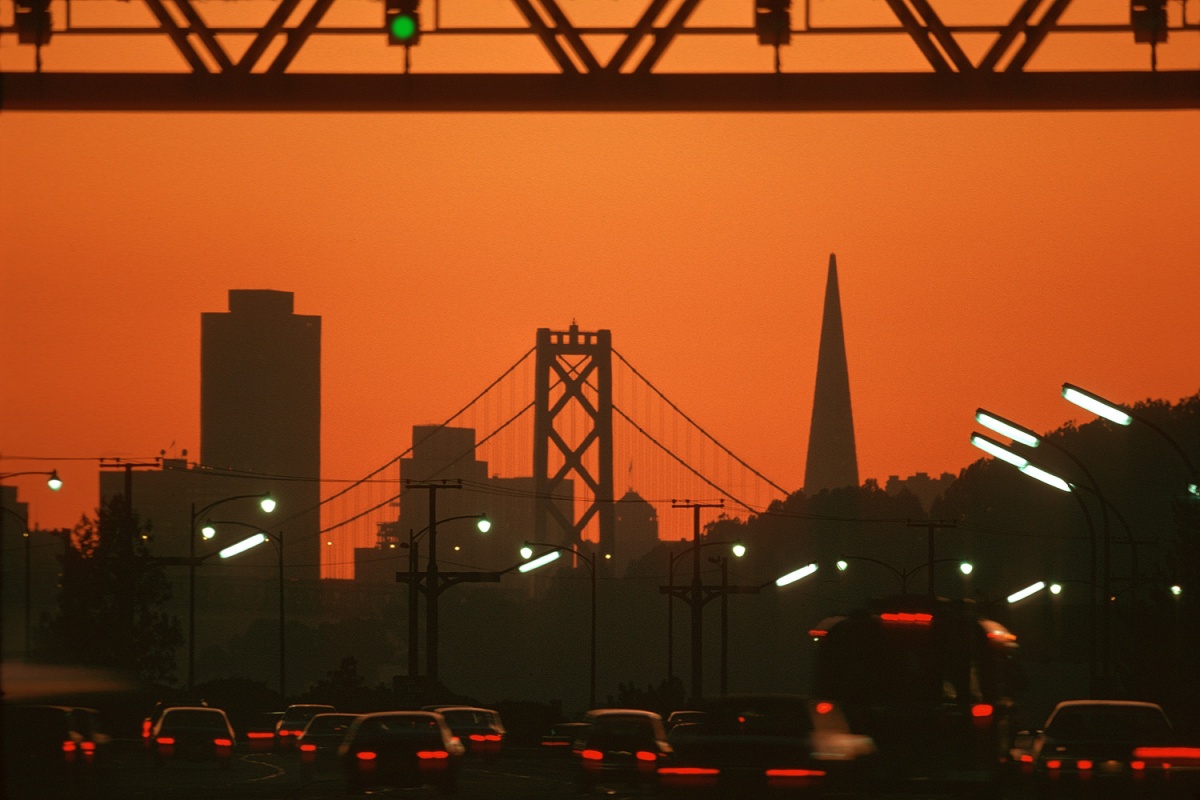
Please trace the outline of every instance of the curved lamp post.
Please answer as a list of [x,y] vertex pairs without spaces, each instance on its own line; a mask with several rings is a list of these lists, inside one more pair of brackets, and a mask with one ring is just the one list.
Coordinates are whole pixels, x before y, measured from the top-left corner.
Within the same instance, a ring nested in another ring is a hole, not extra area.
[[[24,656],[27,661],[30,655],[31,637],[31,533],[28,527],[28,520],[14,510],[4,506],[4,510],[21,520],[24,543]],[[63,481],[59,477],[55,469],[50,471],[25,471],[0,474],[0,481],[10,478],[32,475],[40,475],[47,476],[46,486],[53,491],[59,491],[63,485]],[[2,513],[0,513],[0,541],[2,541],[4,526]]]
[[[746,548],[740,541],[732,543],[721,541],[695,541],[679,553],[669,551],[668,585],[666,591],[668,595],[667,660],[667,672],[669,681],[674,678],[673,641],[673,601],[675,596],[673,575],[676,562],[692,551],[697,552],[705,547],[723,545],[730,546],[730,552],[739,559],[745,555]],[[722,637],[723,669],[726,665],[727,641],[727,600],[725,591],[722,595]],[[695,689],[696,677],[699,673],[700,667],[695,660],[699,654],[693,643],[693,694],[699,696]],[[702,607],[703,601],[695,591],[694,582],[685,601]],[[722,568],[723,581],[727,581],[727,563],[721,555],[719,564]],[[694,643],[697,636],[695,627],[692,634]]]
[[263,532],[253,525],[234,521],[221,521],[214,524],[235,525],[259,531],[252,536],[219,551],[218,555],[223,559],[231,558],[268,540],[276,547],[278,570],[278,614],[279,618],[278,659],[278,675],[281,699],[286,705],[286,659],[285,642],[284,541],[282,535]]
[[970,436],[972,444],[1001,460],[1014,466],[1021,472],[1039,481],[1069,494],[1075,499],[1085,519],[1089,533],[1089,581],[1092,588],[1089,604],[1089,691],[1094,694],[1096,690],[1097,632],[1097,535],[1091,514],[1079,494],[1073,490],[1079,487],[1036,465],[1024,457],[1010,450],[1001,443],[981,434],[974,433]]
[[1200,477],[1195,466],[1181,446],[1163,429],[1146,418],[1128,411],[1120,406],[1095,394],[1070,383],[1063,383],[1062,388],[1062,396],[1070,402],[1122,426],[1130,426],[1134,419],[1152,430],[1171,446],[1183,462],[1188,472],[1189,480],[1187,491],[1191,499],[1200,499]]
[[[589,708],[596,708],[596,566],[594,556],[589,556],[572,547],[548,543],[526,541],[519,552],[526,562],[518,567],[519,572],[526,573],[546,565],[560,558],[562,552],[569,552],[584,561],[589,568],[590,586],[590,644],[589,687]],[[534,547],[550,548],[549,552],[533,560]]]
[[[270,492],[254,494],[244,494],[222,498],[197,509],[193,501],[188,531],[189,553],[189,615],[187,688],[190,693],[194,686],[195,624],[196,620],[195,603],[195,569],[203,558],[198,560],[195,552],[196,528],[198,519],[214,508],[234,501],[246,499],[258,499],[260,507],[266,513],[272,513],[277,505]],[[210,539],[216,533],[207,522],[202,533],[205,539]]]
[[874,558],[862,556],[842,556],[836,563],[837,569],[841,572],[847,571],[849,567],[849,561],[861,561],[873,563],[886,568],[896,576],[900,582],[902,594],[907,594],[908,580],[916,573],[923,568],[928,568],[932,570],[935,565],[943,563],[957,563],[961,574],[965,577],[970,575],[973,571],[973,564],[959,559],[937,559],[920,564],[908,570],[901,570],[886,562]]
[[475,519],[477,529],[484,534],[491,529],[491,522],[485,513],[470,515],[457,515],[434,521],[414,534],[410,529],[407,547],[409,551],[408,608],[408,675],[413,676],[418,675],[418,662],[419,594],[421,588],[417,570],[419,551],[419,538],[430,532],[430,545],[429,568],[426,574],[427,612],[427,671],[431,677],[436,678],[438,636],[437,631],[437,604],[436,529],[437,525],[463,519]]

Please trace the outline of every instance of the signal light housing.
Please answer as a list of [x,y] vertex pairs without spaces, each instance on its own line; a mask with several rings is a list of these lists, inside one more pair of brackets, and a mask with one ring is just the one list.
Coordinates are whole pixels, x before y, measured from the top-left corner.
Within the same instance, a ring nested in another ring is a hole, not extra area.
[[791,34],[790,27],[791,23],[790,12],[791,0],[755,0],[755,29],[760,44],[778,46],[791,43]]
[[389,45],[398,45],[410,47],[420,43],[421,31],[419,9],[419,0],[385,0],[385,29],[387,33]]

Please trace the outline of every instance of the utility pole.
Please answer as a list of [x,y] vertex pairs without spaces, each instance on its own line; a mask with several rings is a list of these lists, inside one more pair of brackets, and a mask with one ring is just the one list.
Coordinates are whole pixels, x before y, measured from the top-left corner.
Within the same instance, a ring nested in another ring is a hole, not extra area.
[[426,675],[432,681],[436,682],[438,678],[438,610],[439,580],[436,550],[437,534],[436,502],[438,489],[462,489],[462,479],[423,482],[405,480],[405,489],[422,489],[428,491],[428,535],[429,541],[427,567],[425,575],[426,611]]
[[681,502],[672,500],[672,508],[690,508],[693,512],[693,534],[692,538],[693,560],[693,572],[688,601],[691,613],[691,672],[692,681],[691,692],[693,697],[701,697],[703,693],[702,668],[702,647],[703,633],[702,629],[703,587],[701,576],[700,537],[700,513],[702,508],[724,508],[724,500],[717,503],[702,503],[685,500]]
[[931,600],[936,597],[935,588],[935,571],[934,567],[935,557],[935,535],[937,530],[941,528],[956,528],[958,523],[951,521],[932,520],[922,521],[908,520],[907,527],[923,527],[928,529],[927,549],[928,553],[927,560],[929,564],[928,571],[928,594]]

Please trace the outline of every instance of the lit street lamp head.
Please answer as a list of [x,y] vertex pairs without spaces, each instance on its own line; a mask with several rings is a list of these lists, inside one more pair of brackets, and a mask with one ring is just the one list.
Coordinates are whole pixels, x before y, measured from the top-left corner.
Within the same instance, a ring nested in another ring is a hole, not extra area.
[[56,470],[52,470],[47,483],[48,487],[53,491],[58,491],[63,486],[63,482],[59,477]]
[[744,556],[746,551],[746,547],[740,542],[736,542],[732,547],[732,552],[734,556],[740,558]]
[[260,502],[260,506],[264,512],[270,513],[274,511],[277,504],[269,492],[268,492]]
[[486,515],[481,515],[476,525],[477,528],[481,533],[488,533],[492,526],[491,522]]
[[1132,423],[1133,418],[1118,406],[1103,398],[1069,383],[1064,383],[1062,387],[1062,396],[1070,402],[1119,425],[1128,426]]
[[1037,447],[1041,440],[1039,436],[1027,428],[980,408],[976,411],[975,418],[978,423],[1019,443],[1029,447]]
[[250,537],[221,550],[218,554],[220,558],[225,559],[235,556],[252,548],[266,541],[268,536],[265,533],[259,532]]
[[206,523],[201,529],[201,535],[205,540],[209,540],[215,537],[216,531],[215,527],[210,523]]

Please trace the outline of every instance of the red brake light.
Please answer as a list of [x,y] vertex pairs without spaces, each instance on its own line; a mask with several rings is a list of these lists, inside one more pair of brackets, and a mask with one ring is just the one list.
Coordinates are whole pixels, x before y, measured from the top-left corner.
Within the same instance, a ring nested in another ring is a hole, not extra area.
[[164,736],[160,736],[155,740],[157,744],[162,745],[174,745],[176,740],[172,737]]
[[658,757],[656,753],[648,751],[637,751],[636,756],[637,760],[645,762],[650,762],[657,761]]
[[1145,762],[1141,760],[1134,760],[1130,762],[1130,768],[1136,771],[1140,771],[1145,769]]
[[375,752],[369,751],[361,751],[356,754],[357,759],[361,761],[371,761],[376,759],[377,755]]
[[994,709],[992,705],[988,704],[974,704],[971,709],[972,716],[978,718],[983,718],[992,716]]
[[1076,769],[1084,771],[1093,769],[1093,761],[1084,759],[1076,762]]
[[143,721],[142,726],[142,734],[143,738],[149,738],[151,731],[152,726],[148,719]]
[[658,774],[670,776],[712,776],[719,775],[720,770],[715,768],[689,767],[665,767],[658,769]]
[[273,738],[275,734],[268,732],[253,731],[246,734],[248,739],[264,739]]
[[1019,760],[1023,763],[1032,763],[1033,759],[1033,756],[1029,754],[1022,754]]
[[585,760],[594,761],[603,760],[603,754],[601,751],[592,749],[586,749],[581,752],[581,757]]
[[893,613],[883,613],[879,616],[883,622],[893,622],[909,624],[930,624],[932,621],[932,615],[927,613],[918,613],[897,612]]
[[214,745],[221,747],[232,747],[233,743],[231,739],[225,738],[214,738]]
[[80,748],[85,752],[94,752],[96,748],[95,742],[89,741],[85,741],[80,744]]
[[828,714],[833,710],[834,706],[831,702],[822,701],[817,703],[815,707],[816,712],[820,715]]
[[1059,769],[1061,766],[1061,761],[1057,759],[1046,760],[1046,767],[1049,769]]
[[481,734],[470,734],[469,737],[470,740],[473,741],[481,742],[486,740],[485,735]]
[[438,750],[434,751],[418,751],[417,754],[418,759],[423,760],[434,760],[447,759],[449,756],[448,752],[443,750]]
[[316,749],[316,745],[309,743],[304,743],[299,746],[300,752],[315,752],[317,748]]
[[822,777],[826,775],[826,772],[822,770],[802,769],[768,769],[765,773],[768,778],[777,777]]
[[488,734],[484,736],[485,740],[497,742],[501,741],[502,737],[498,734]]
[[1186,747],[1137,747],[1134,751],[1134,757],[1141,759],[1162,759],[1166,758],[1179,759],[1200,759],[1200,748]]
[[67,753],[71,753],[76,751],[77,747],[76,743],[72,740],[65,740],[62,744],[62,748],[63,752]]
[[827,630],[819,629],[811,629],[808,631],[808,635],[814,638],[819,638],[823,637],[827,634]]

